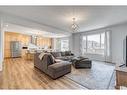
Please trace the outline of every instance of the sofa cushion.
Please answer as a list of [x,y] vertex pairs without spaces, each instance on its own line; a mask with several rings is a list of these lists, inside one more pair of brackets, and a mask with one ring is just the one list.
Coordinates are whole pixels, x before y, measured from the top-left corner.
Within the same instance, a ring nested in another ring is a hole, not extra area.
[[71,56],[71,51],[65,51],[65,56]]
[[61,57],[61,52],[51,52],[52,55],[56,58],[57,57]]
[[61,63],[56,63],[49,66],[48,65],[48,69],[52,71],[53,72],[59,71],[63,71],[64,69],[69,68],[69,66],[72,64],[68,64],[68,62],[63,61],[62,63],[60,62]]
[[53,63],[56,63],[55,58],[51,53],[51,57],[53,58],[51,58]]
[[52,54],[48,53],[43,56],[46,57],[47,57],[45,61],[47,61],[47,66],[54,64],[56,62],[54,56],[53,58]]
[[65,56],[66,55],[65,52],[61,52],[61,56]]

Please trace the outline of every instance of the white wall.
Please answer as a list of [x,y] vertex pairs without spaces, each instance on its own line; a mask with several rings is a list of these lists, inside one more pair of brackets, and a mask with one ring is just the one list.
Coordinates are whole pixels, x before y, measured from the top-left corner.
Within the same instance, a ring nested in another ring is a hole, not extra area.
[[0,71],[2,71],[2,64],[3,66],[2,62],[3,64],[4,54],[4,37],[3,24],[1,18],[0,19]]
[[69,50],[72,50],[73,48],[73,36],[71,34],[69,37]]
[[58,38],[53,38],[52,41],[52,46],[54,50],[59,50],[60,52],[60,47],[57,46],[56,43],[57,45],[57,40],[62,39],[69,39],[69,50],[72,50],[73,48],[73,37],[72,39],[73,36],[71,34],[70,36]]
[[80,33],[75,34],[71,35],[73,36],[72,40],[73,38],[73,45],[72,48],[73,46],[72,51],[75,55],[75,56],[79,56],[80,54]]
[[112,62],[119,63],[123,62],[123,41],[125,38],[127,34],[127,24],[121,24],[123,25],[119,25],[112,27],[111,26],[112,34]]
[[[110,39],[111,50],[110,54],[111,54],[110,58],[106,61],[109,61],[115,63],[119,63],[123,62],[123,41],[125,38],[127,34],[127,23],[125,23],[123,24],[111,26],[107,28],[99,29],[93,31],[89,31],[89,33],[96,32],[103,32],[107,30],[107,29],[111,30],[111,41]],[[80,40],[81,42],[80,38],[80,34],[81,35],[85,34],[85,32],[83,33],[77,33],[73,34],[73,49],[72,49],[76,56],[77,54],[77,56],[81,55],[80,48]],[[92,59],[100,60],[101,61],[105,61],[105,58],[103,56],[97,55],[92,55],[88,54],[84,56],[91,58]]]
[[51,42],[52,40],[51,44],[52,42],[52,49],[54,49],[55,51],[56,47],[56,39],[54,38],[52,38]]
[[2,69],[2,39],[1,41],[2,36],[1,27],[0,28],[0,72]]

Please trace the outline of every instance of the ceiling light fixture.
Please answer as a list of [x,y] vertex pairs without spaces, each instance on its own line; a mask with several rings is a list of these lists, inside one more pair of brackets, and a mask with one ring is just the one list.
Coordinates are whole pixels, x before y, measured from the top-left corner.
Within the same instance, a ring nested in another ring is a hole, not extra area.
[[72,19],[72,23],[71,28],[73,32],[75,32],[79,30],[79,27],[77,23],[76,22],[76,18],[73,17]]
[[76,22],[76,18],[74,10],[74,7],[73,10],[73,16],[72,21],[71,30],[74,32],[78,32],[79,31],[79,27],[77,23]]

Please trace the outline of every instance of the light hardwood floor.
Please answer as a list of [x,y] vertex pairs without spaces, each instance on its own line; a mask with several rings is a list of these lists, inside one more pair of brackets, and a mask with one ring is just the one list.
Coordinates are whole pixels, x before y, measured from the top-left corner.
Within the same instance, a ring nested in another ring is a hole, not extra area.
[[50,77],[38,70],[39,69],[34,68],[33,62],[31,61],[27,61],[21,58],[15,58],[11,59],[5,59],[4,61],[4,65],[3,70],[4,71],[0,72],[0,89],[61,89],[59,90],[64,89],[88,89],[78,84],[64,76],[58,79],[54,80],[50,78]]

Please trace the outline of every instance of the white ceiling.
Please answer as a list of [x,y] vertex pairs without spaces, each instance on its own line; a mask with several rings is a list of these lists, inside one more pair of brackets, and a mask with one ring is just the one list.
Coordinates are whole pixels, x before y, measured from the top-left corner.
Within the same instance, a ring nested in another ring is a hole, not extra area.
[[77,19],[77,22],[80,28],[80,32],[87,31],[99,28],[107,27],[108,26],[122,23],[127,22],[127,6],[7,6],[0,6],[0,11],[4,13],[6,13],[17,16],[37,22],[41,24],[46,25],[59,30],[62,30],[67,32],[71,32],[70,27],[72,18],[74,15]]
[[4,26],[4,31],[7,32],[14,32],[28,35],[34,35],[46,37],[57,38],[62,37],[66,37],[67,35],[55,33],[48,32],[40,30],[37,30],[35,29],[22,26],[12,24],[8,23],[7,22]]

